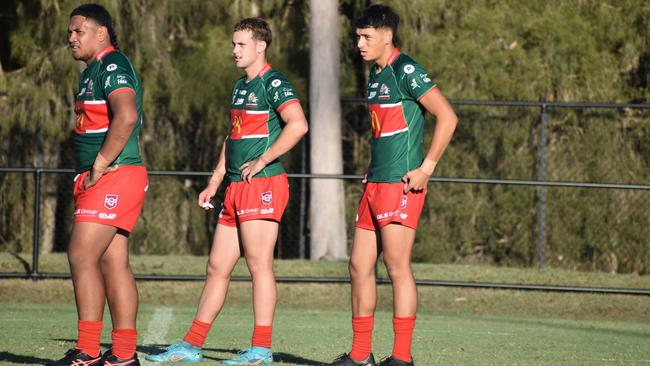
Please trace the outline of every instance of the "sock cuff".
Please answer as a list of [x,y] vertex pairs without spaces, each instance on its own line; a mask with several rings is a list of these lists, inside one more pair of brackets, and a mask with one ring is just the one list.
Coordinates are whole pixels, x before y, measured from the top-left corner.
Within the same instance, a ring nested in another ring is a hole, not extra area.
[[112,331],[112,335],[115,336],[132,336],[137,337],[137,333],[136,329],[130,328],[126,328],[122,329],[113,329]]
[[97,329],[101,330],[103,326],[103,321],[94,321],[82,320],[78,320],[78,327],[81,328],[91,330],[97,330]]
[[202,322],[202,321],[195,319],[194,318],[192,325],[193,326],[195,326],[201,329],[210,329],[212,325],[211,323]]

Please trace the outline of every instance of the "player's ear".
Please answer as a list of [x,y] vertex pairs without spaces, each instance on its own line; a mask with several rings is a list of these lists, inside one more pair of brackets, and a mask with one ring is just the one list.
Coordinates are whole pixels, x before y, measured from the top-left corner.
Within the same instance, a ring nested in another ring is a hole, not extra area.
[[100,26],[98,27],[97,28],[97,37],[100,42],[103,42],[108,39],[108,31],[106,27],[104,26]]
[[257,52],[261,54],[261,53],[266,51],[267,45],[268,44],[264,41],[258,41],[257,44],[256,49],[257,47]]
[[390,29],[385,29],[383,33],[384,42],[386,45],[394,43],[393,42],[393,31]]

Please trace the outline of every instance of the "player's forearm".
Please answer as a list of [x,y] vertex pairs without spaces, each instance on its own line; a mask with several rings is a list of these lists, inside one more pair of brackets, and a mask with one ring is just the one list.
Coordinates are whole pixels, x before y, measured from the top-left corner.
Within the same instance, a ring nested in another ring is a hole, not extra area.
[[127,114],[115,116],[112,120],[99,154],[102,158],[111,163],[118,157],[126,145],[130,137],[137,122],[137,112],[135,116]]
[[457,123],[457,116],[453,113],[448,114],[437,120],[431,144],[428,152],[427,152],[423,166],[427,172],[430,170],[432,172],[438,162],[449,144],[454,133]]
[[221,181],[226,173],[226,161],[225,157],[226,153],[226,145],[228,142],[228,136],[224,140],[216,167],[214,168],[212,178],[211,176],[211,181]]
[[308,131],[308,125],[306,119],[299,119],[287,122],[287,124],[283,129],[278,138],[260,158],[267,164],[275,160],[287,152],[297,144],[300,140]]

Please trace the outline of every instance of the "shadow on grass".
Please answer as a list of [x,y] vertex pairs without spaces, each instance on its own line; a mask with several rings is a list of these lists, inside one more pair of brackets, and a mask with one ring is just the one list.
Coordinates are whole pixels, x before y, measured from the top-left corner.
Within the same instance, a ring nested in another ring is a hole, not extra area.
[[44,364],[52,361],[53,360],[35,357],[31,356],[14,354],[7,352],[0,352],[0,364],[4,364],[5,362],[9,363],[24,364]]
[[[274,352],[273,356],[275,362],[289,363],[308,366],[321,365],[322,363],[318,361],[305,358],[297,355],[281,352]],[[225,358],[213,357],[205,354],[205,352],[225,353],[235,355],[241,350],[232,348],[228,349],[212,348],[203,348],[204,354],[204,359],[220,362],[229,358]],[[138,346],[138,351],[147,354],[163,352],[168,345],[149,344],[147,345],[142,345]]]

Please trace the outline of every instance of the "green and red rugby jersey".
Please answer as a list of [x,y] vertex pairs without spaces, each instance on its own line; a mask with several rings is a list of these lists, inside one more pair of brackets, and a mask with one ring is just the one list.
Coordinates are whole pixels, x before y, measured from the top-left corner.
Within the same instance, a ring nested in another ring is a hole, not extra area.
[[371,68],[367,90],[368,106],[372,127],[371,154],[371,161],[368,173],[368,181],[374,182],[397,183],[407,172],[420,166],[423,160],[423,154],[422,150],[424,117],[426,111],[419,101],[424,95],[436,87],[436,83],[431,81],[423,67],[418,64],[408,56],[396,49],[391,55],[385,68],[378,73],[376,65]]
[[135,95],[138,114],[138,121],[134,128],[132,133],[123,150],[113,162],[112,165],[143,165],[139,147],[139,134],[142,122],[142,96],[141,83],[129,59],[121,52],[111,47],[107,47],[99,53],[93,61],[81,74],[78,93],[75,102],[76,124],[74,140],[75,144],[75,171],[79,173],[90,170],[102,146],[111,122],[111,114],[108,101],[110,96],[123,92],[129,92]]
[[[293,87],[284,75],[267,64],[263,68],[256,77],[247,82],[245,76],[237,81],[232,90],[231,115],[231,129],[226,148],[227,176],[231,182],[242,181],[240,166],[247,162],[258,158],[277,140],[282,128],[280,114],[285,107],[293,103],[299,103]],[[284,173],[284,168],[277,158],[254,177],[269,177]]]

